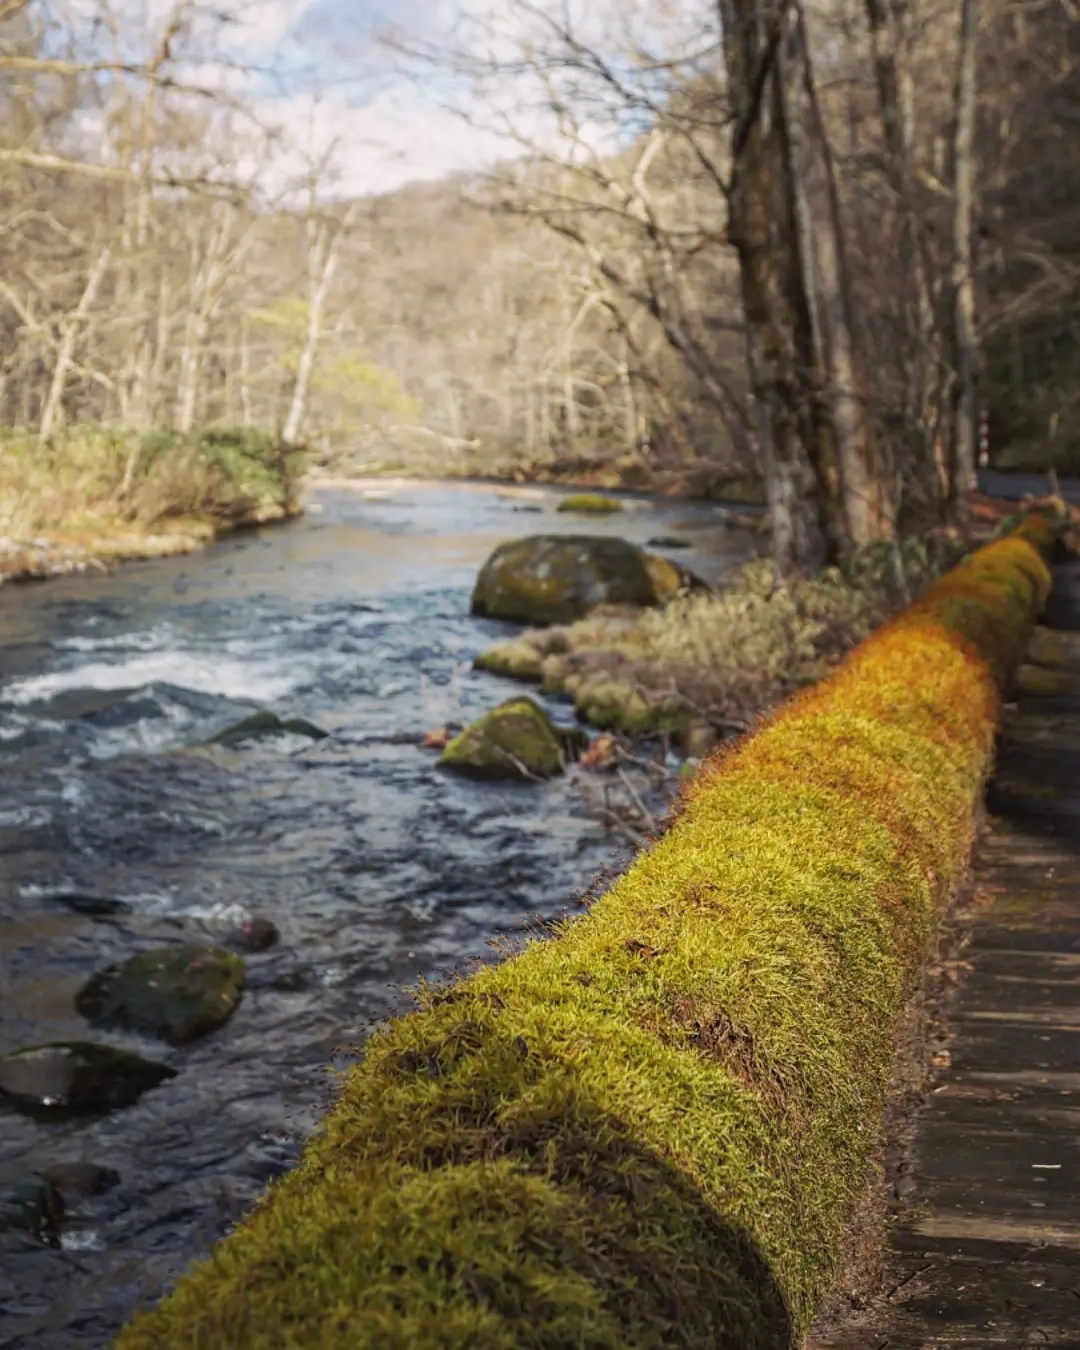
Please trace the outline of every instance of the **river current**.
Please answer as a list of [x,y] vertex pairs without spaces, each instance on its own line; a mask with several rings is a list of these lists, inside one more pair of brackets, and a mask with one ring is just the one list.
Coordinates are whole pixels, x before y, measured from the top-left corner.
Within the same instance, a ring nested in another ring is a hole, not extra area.
[[[629,499],[623,514],[594,522],[554,513],[555,490],[397,484],[316,489],[308,515],[285,526],[240,535],[199,556],[129,565],[110,575],[66,578],[0,589],[0,1052],[57,1039],[98,1039],[166,1063],[179,1073],[129,1107],[98,1118],[41,1123],[0,1107],[0,1161],[10,1170],[83,1160],[116,1170],[121,1180],[107,1192],[69,1208],[58,1247],[9,1232],[0,1248],[0,1345],[7,1350],[103,1348],[135,1304],[154,1297],[248,1209],[270,1178],[289,1167],[332,1093],[333,1072],[355,1056],[368,1026],[407,1002],[407,986],[491,958],[491,943],[572,910],[600,871],[626,862],[618,842],[590,816],[571,780],[518,786],[469,783],[442,773],[418,742],[425,730],[477,716],[514,688],[470,669],[474,653],[515,629],[467,614],[475,572],[496,544],[511,536],[550,531],[618,534],[643,544],[652,535],[683,535],[694,547],[675,556],[711,581],[754,551],[750,535],[723,526],[720,507]],[[104,966],[163,943],[206,939],[254,914],[278,926],[282,940],[264,954],[247,956],[248,983],[239,1009],[222,1030],[178,1049],[124,1033],[91,1033],[72,1002],[83,981]],[[331,734],[323,741],[284,736],[229,749],[204,743],[243,716],[264,708],[312,720]],[[57,898],[73,892],[127,902],[126,912],[92,918],[71,913]]]

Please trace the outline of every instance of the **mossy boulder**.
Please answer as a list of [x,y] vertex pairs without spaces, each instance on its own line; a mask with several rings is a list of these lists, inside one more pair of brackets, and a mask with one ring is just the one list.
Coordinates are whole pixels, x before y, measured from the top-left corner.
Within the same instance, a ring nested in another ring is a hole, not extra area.
[[481,570],[472,597],[471,612],[475,615],[530,624],[546,625],[572,622],[602,604],[654,605],[658,602],[657,587],[643,550],[623,539],[581,535],[536,535],[506,542],[498,547]]
[[167,1066],[106,1045],[77,1041],[52,1043],[21,1048],[0,1057],[0,1097],[17,1109],[33,1115],[62,1117],[69,1114],[106,1112],[133,1103],[147,1090],[176,1075],[176,1071]]
[[470,725],[447,745],[438,762],[441,766],[469,777],[488,779],[548,778],[563,772],[567,764],[587,742],[587,735],[579,728],[559,728],[540,705],[528,697],[518,697],[506,701]]
[[240,999],[245,977],[243,959],[221,947],[188,944],[145,952],[95,974],[76,995],[76,1007],[94,1026],[116,1027],[157,1036],[173,1044],[184,1044],[217,1029],[232,1015]]
[[652,580],[656,603],[663,604],[681,594],[704,591],[710,589],[698,576],[689,569],[659,555],[645,551],[643,555],[646,567]]
[[598,494],[573,494],[562,499],[556,508],[559,513],[573,513],[603,515],[616,513],[623,510],[623,503],[617,499]]

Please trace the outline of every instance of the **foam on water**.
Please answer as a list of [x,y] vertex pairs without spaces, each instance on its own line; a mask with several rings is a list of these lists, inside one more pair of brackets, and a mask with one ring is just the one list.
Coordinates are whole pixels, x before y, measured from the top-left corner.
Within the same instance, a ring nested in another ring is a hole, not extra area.
[[0,696],[4,702],[23,705],[52,698],[63,692],[86,689],[103,690],[138,689],[158,682],[224,698],[245,701],[273,701],[291,693],[302,681],[304,673],[300,668],[285,669],[280,661],[251,661],[190,651],[163,651],[114,662],[93,662],[62,671],[55,671],[13,682]]

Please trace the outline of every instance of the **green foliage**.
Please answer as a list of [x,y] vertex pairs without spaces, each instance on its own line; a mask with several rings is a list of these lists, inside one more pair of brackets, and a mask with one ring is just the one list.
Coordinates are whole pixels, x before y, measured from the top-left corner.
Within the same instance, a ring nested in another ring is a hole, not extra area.
[[585,915],[512,959],[443,989],[422,989],[419,1009],[374,1036],[299,1168],[158,1307],[122,1332],[116,1350],[332,1347],[637,1350],[776,1350],[798,1343],[838,1272],[848,1219],[872,1171],[898,1019],[925,955],[936,913],[963,868],[973,836],[973,809],[992,755],[1001,680],[1017,662],[1049,583],[1034,529],[977,552],[855,652],[834,676],[791,700],[765,728],[709,761],[687,782],[675,823]]

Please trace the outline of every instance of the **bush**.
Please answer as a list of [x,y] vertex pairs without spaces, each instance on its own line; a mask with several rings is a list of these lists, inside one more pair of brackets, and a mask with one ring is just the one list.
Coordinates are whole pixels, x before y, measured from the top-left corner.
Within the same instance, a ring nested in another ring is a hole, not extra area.
[[836,1276],[849,1216],[870,1175],[892,1063],[894,1029],[924,959],[936,916],[967,861],[975,807],[991,757],[1002,684],[1019,659],[1048,586],[1049,528],[1037,521],[971,556],[854,653],[831,678],[791,699],[762,730],[708,761],[689,782],[671,829],[580,919],[513,959],[445,989],[421,991],[421,1008],[376,1034],[299,1168],[154,1311],[137,1318],[120,1337],[117,1350],[222,1350],[252,1346],[449,1347],[709,1347],[770,1350],[796,1343]]

